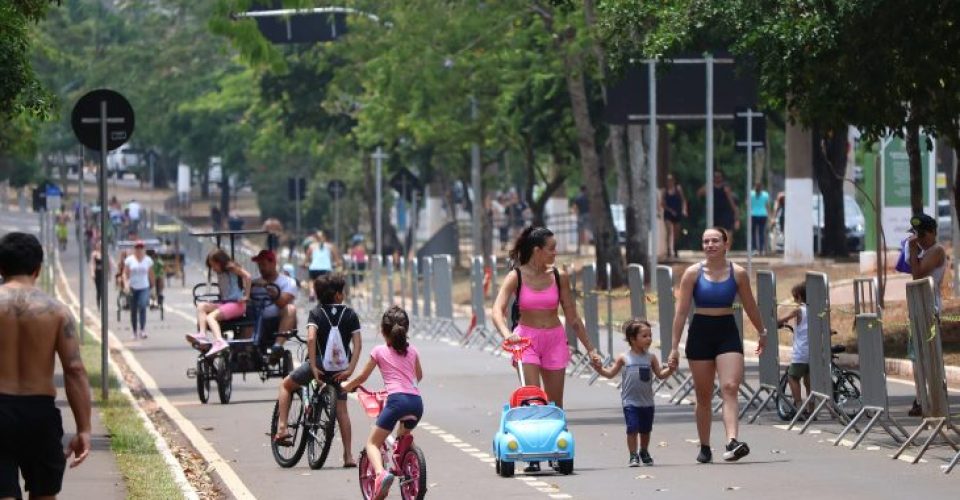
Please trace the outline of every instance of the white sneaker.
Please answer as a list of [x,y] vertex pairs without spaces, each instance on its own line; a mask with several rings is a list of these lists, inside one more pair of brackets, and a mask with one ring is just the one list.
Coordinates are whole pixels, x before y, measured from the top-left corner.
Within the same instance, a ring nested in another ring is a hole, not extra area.
[[215,357],[219,352],[229,348],[229,343],[221,339],[214,342],[212,345],[211,349],[207,352],[206,357]]

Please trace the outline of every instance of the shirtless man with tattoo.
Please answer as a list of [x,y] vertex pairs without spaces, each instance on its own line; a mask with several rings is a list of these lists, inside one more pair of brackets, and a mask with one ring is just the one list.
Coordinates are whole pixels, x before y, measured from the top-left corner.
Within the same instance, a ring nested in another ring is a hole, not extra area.
[[[89,455],[91,444],[91,407],[90,390],[85,369],[81,359],[75,323],[68,308],[35,287],[43,259],[43,250],[35,236],[14,231],[0,238],[0,270],[4,283],[0,288],[0,499],[22,498],[18,474],[23,476],[24,485],[32,500],[54,498],[60,491],[67,457],[73,455],[70,467],[78,466]],[[61,443],[63,433],[60,412],[55,405],[54,362],[55,353],[60,358],[66,395],[76,422],[77,432],[65,450]]]

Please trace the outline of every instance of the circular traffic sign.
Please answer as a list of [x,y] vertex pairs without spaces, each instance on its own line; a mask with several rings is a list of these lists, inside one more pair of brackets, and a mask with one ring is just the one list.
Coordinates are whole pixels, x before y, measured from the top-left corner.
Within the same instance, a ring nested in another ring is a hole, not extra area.
[[112,90],[106,89],[98,89],[87,93],[74,106],[71,117],[71,125],[78,140],[87,147],[94,150],[100,151],[102,146],[102,121],[106,119],[106,145],[108,151],[116,149],[128,141],[134,131],[135,121],[133,108],[124,96]]
[[329,195],[333,198],[337,200],[342,198],[346,191],[346,185],[343,181],[338,179],[335,179],[328,182],[327,189]]

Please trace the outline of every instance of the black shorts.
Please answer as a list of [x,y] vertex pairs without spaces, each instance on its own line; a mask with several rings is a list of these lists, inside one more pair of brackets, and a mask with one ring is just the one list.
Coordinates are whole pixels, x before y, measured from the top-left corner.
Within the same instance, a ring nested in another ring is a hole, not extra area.
[[61,416],[52,396],[17,396],[0,394],[0,497],[21,498],[18,473],[23,476],[25,488],[32,496],[52,496],[60,493],[66,461],[61,441],[63,436]]
[[626,430],[627,434],[647,434],[651,434],[655,411],[655,407],[651,406],[641,407],[628,405],[623,407],[623,411],[626,425]]
[[718,355],[733,352],[743,354],[743,343],[733,315],[711,316],[695,314],[689,326],[686,347],[686,355],[689,360],[714,360]]

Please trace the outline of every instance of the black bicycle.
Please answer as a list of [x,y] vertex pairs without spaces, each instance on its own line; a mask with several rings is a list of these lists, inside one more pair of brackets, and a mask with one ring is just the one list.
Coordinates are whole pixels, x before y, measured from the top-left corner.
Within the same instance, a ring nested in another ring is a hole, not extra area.
[[[336,410],[337,396],[341,390],[338,385],[332,383],[322,384],[314,378],[310,383],[291,394],[291,404],[287,422],[287,429],[291,436],[292,445],[286,445],[274,439],[278,431],[279,411],[279,401],[275,403],[271,419],[270,428],[271,449],[275,460],[283,468],[295,467],[306,450],[309,467],[314,470],[322,468],[329,453],[334,436],[336,421]],[[306,342],[294,332],[287,337],[299,340],[298,357],[302,362],[304,358],[304,347]]]
[[[852,418],[863,408],[861,389],[861,380],[858,372],[840,367],[837,363],[839,353],[845,352],[846,348],[842,345],[832,345],[830,366],[832,383],[832,395],[834,402],[845,415]],[[797,411],[794,401],[789,389],[788,374],[785,370],[779,381],[776,400],[777,414],[782,421],[789,421],[793,419]],[[788,330],[793,334],[793,328],[788,325],[784,325],[779,328]],[[837,334],[833,330],[830,335]]]

